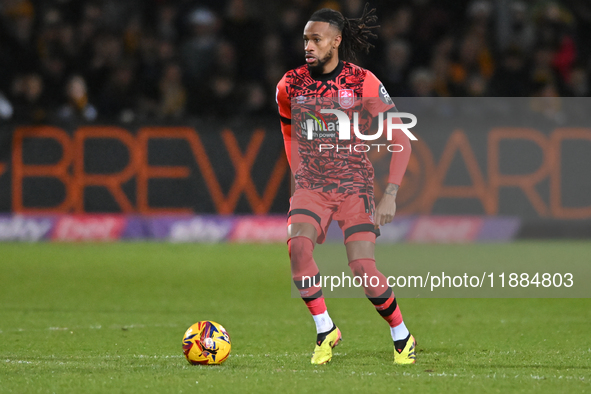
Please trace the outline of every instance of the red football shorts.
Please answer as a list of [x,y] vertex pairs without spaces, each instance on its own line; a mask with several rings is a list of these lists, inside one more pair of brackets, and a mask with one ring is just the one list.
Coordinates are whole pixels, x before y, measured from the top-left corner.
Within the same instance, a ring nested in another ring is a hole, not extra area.
[[374,203],[372,194],[353,194],[339,193],[335,191],[320,192],[304,189],[297,189],[290,200],[290,208],[288,219],[288,226],[293,223],[310,223],[315,227],[318,235],[316,242],[320,244],[324,242],[329,225],[333,219],[337,221],[339,226],[343,232],[345,244],[352,241],[369,241],[375,243],[376,237],[380,234],[379,229],[375,229],[373,219]]

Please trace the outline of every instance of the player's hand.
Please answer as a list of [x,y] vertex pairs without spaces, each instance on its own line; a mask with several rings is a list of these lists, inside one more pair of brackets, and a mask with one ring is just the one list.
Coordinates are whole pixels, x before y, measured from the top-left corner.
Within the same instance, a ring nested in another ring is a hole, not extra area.
[[383,225],[392,222],[395,215],[396,209],[396,204],[395,197],[390,195],[385,194],[382,198],[375,211],[374,216],[374,225],[376,229]]
[[398,185],[394,184],[388,184],[383,196],[374,213],[374,225],[376,229],[385,224],[392,222],[396,212],[396,197],[398,189]]

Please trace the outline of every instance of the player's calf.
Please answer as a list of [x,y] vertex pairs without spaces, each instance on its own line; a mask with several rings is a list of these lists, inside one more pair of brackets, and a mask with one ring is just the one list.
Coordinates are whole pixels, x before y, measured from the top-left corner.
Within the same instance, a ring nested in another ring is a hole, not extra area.
[[[386,277],[376,268],[375,259],[359,259],[351,261],[349,265],[354,276],[367,277],[367,281],[363,281],[364,289],[366,296],[374,306],[376,310],[389,325],[391,336],[394,342],[394,350],[395,356],[393,361],[397,364],[406,364],[415,362],[415,340],[408,330],[405,325],[398,305],[392,289],[388,286]],[[378,278],[372,281],[371,277]],[[377,285],[372,287],[372,283]]]

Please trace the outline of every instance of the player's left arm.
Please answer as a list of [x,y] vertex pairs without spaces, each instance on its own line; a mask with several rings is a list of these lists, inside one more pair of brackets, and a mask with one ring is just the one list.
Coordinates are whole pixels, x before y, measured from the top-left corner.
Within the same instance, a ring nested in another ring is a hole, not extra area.
[[[380,201],[374,213],[374,223],[376,228],[392,221],[396,212],[396,197],[409,161],[411,153],[411,147],[410,140],[406,134],[400,129],[394,129],[392,133],[392,138],[388,141],[399,146],[403,149],[392,153],[389,170],[388,184]],[[383,130],[387,130],[387,112],[398,112],[382,83],[369,70],[364,82],[363,95],[365,102],[365,106],[372,116],[377,117],[380,112],[384,113]],[[403,123],[398,117],[392,120],[397,123]]]
[[[388,184],[380,201],[374,213],[374,223],[376,228],[392,221],[396,212],[396,197],[410,159],[411,151],[411,145],[409,137],[400,129],[394,129],[392,133],[392,139],[388,141],[401,147],[400,151],[396,150],[392,153],[389,170]],[[399,118],[394,118],[393,120],[397,119],[402,123]],[[384,124],[384,130],[386,130],[386,124]]]

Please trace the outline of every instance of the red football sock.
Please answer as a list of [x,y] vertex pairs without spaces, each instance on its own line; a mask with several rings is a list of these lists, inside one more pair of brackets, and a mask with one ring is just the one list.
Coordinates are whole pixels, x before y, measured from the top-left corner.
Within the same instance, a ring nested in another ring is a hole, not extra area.
[[349,265],[354,275],[362,278],[364,288],[366,296],[375,307],[377,311],[388,323],[391,327],[395,327],[403,322],[402,316],[392,289],[388,287],[386,278],[377,268],[374,259],[358,259],[350,262]]
[[320,276],[318,268],[313,258],[313,254],[314,244],[311,239],[303,236],[298,236],[288,239],[288,249],[290,256],[292,278],[299,291],[302,298],[312,315],[318,315],[323,313],[327,310],[320,283]]

